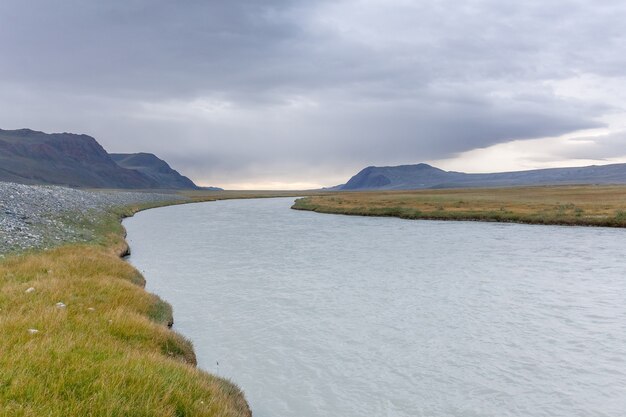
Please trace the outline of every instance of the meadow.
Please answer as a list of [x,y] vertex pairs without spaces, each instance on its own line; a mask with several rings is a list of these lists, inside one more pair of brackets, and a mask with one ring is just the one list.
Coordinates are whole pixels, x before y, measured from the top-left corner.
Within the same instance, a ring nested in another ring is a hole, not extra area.
[[300,210],[308,210],[323,213],[372,216],[387,216],[413,219],[491,221],[536,224],[626,227],[626,186],[543,186],[531,187],[397,191],[345,192],[336,193],[329,195],[319,195],[298,199],[292,208]]

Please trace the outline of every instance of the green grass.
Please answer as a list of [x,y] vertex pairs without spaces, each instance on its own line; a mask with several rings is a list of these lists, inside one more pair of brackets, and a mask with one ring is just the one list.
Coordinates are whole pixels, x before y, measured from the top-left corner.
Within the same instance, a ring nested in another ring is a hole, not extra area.
[[413,219],[490,221],[538,224],[626,227],[626,186],[547,186],[489,189],[430,190],[406,191],[350,192],[311,196],[297,200],[293,207],[295,209],[337,214],[375,216],[386,216]]
[[[144,290],[145,281],[140,273],[119,257],[127,248],[120,218],[151,206],[142,205],[116,209],[80,226],[92,237],[88,244],[68,244],[52,250],[12,256],[0,262],[0,394],[0,416],[44,416],[57,417],[80,416],[157,416],[162,417],[197,416],[249,416],[250,412],[242,392],[233,384],[195,368],[195,356],[191,343],[168,328],[172,320],[172,311],[169,304]],[[66,307],[56,307],[61,301]]]

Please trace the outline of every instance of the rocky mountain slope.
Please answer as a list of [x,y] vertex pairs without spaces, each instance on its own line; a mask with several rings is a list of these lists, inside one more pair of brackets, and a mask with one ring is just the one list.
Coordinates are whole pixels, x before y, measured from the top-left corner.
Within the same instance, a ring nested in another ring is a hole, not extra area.
[[626,184],[626,164],[618,164],[570,168],[560,168],[498,173],[472,174],[450,171],[445,171],[427,164],[418,164],[388,167],[367,167],[354,176],[345,184],[334,188],[338,190],[398,190],[440,188],[493,187],[582,184]]
[[[40,184],[61,185],[73,187],[94,188],[148,189],[186,188],[195,189],[195,184],[172,169],[164,162],[153,156],[161,165],[155,169],[153,164],[131,168],[119,165],[93,137],[68,133],[48,134],[28,129],[12,130],[0,130],[0,181],[28,184]],[[163,170],[164,163],[170,170]]]
[[177,171],[171,168],[168,163],[153,154],[147,153],[124,154],[114,153],[109,155],[118,165],[124,168],[137,171],[149,178],[157,182],[162,188],[177,189],[197,189],[198,187],[188,178],[182,175]]

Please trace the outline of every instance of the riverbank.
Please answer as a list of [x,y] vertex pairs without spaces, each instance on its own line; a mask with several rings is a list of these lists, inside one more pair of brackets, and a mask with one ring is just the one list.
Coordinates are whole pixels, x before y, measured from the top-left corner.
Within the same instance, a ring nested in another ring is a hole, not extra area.
[[543,187],[525,187],[490,189],[475,189],[351,192],[342,192],[331,195],[320,195],[298,199],[291,208],[298,210],[305,210],[333,214],[398,217],[408,219],[485,221],[553,225],[567,225],[621,227],[626,227],[626,186],[545,186]]
[[42,250],[69,243],[92,242],[101,237],[98,229],[107,221],[107,213],[112,210],[120,210],[127,206],[134,206],[146,205],[146,207],[185,201],[185,197],[172,193],[158,193],[119,191],[102,191],[94,192],[55,186],[33,186],[0,182],[0,252],[0,256],[21,253],[25,251]]
[[[2,245],[0,253],[5,257],[0,263],[0,333],[0,416],[101,416],[122,415],[145,416],[216,416],[241,417],[252,415],[242,393],[234,384],[197,369],[192,343],[171,330],[172,314],[170,305],[143,289],[145,281],[141,274],[120,257],[128,251],[121,219],[148,208],[203,200],[201,196],[190,197],[176,194],[77,191],[60,187],[35,187],[3,183],[0,188]],[[204,200],[214,200],[215,196],[206,194]]]

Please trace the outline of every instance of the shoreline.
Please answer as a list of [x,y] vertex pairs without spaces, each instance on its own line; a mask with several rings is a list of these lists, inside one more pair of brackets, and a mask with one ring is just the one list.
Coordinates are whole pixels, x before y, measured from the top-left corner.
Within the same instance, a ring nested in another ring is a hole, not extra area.
[[[135,216],[135,215],[144,211],[155,209],[187,204],[204,203],[218,201],[218,199],[210,199],[212,200],[186,201],[174,201],[149,207],[142,207],[127,213],[122,213],[119,217],[119,223],[123,230],[123,243],[117,251],[117,256],[123,261],[134,269],[143,279],[144,284],[141,288],[149,294],[152,294],[160,298],[158,295],[149,292],[144,288],[147,281],[143,274],[132,265],[126,258],[131,255],[131,248],[127,240],[127,231],[123,224],[124,220]],[[168,312],[167,318],[165,324],[170,331],[176,334],[180,334],[172,329],[175,322],[173,308],[167,300],[162,301],[167,306]],[[191,357],[187,359],[189,365],[216,378],[220,377],[207,371],[198,369],[197,358],[192,345],[189,353]],[[241,390],[241,396],[247,410],[246,417],[252,417],[252,412],[243,392]]]
[[622,225],[589,224],[579,223],[557,222],[549,222],[499,219],[486,217],[487,218],[473,217],[442,217],[422,215],[414,216],[408,215],[382,214],[367,212],[345,212],[321,209],[317,208],[308,208],[296,207],[295,205],[290,207],[291,210],[313,212],[319,214],[327,214],[341,216],[368,217],[389,218],[394,218],[404,220],[439,221],[444,222],[463,222],[486,223],[511,224],[519,225],[540,226],[578,227],[593,228],[602,228],[619,229],[626,228],[626,226]]
[[626,186],[554,186],[552,187],[540,187],[484,189],[394,191],[376,191],[343,193],[339,192],[332,195],[311,196],[297,199],[291,208],[295,210],[309,211],[326,214],[399,218],[409,220],[458,221],[490,222],[535,225],[626,228]]
[[[0,317],[0,329],[6,337],[0,344],[6,354],[0,361],[0,369],[25,374],[21,375],[26,392],[12,392],[4,378],[0,378],[4,390],[0,394],[0,402],[9,405],[3,411],[32,410],[36,413],[54,416],[69,414],[79,415],[88,409],[94,416],[107,415],[111,406],[92,404],[92,400],[66,398],[61,394],[68,389],[63,386],[65,369],[76,367],[78,374],[100,368],[99,377],[120,382],[116,383],[105,382],[91,394],[100,397],[128,397],[127,402],[119,405],[122,414],[132,414],[141,410],[154,409],[154,415],[162,415],[157,411],[172,406],[185,415],[251,417],[252,413],[242,391],[232,383],[198,368],[194,348],[185,337],[171,329],[174,319],[171,305],[145,289],[146,278],[124,258],[132,251],[122,221],[141,211],[180,204],[217,200],[209,195],[196,199],[185,196],[177,200],[133,204],[104,211],[94,228],[99,227],[94,238],[86,242],[64,242],[53,248],[34,248],[10,254],[0,260],[0,276],[4,276],[0,306],[4,317]],[[49,361],[54,357],[64,357],[65,365],[55,369],[20,367],[18,360],[11,360],[16,355],[28,362]],[[132,384],[126,383],[135,362],[145,364],[140,366],[146,376]],[[56,375],[60,397],[42,395],[31,397],[36,392],[55,392],[55,385],[43,382]],[[141,390],[155,384],[154,377],[160,382],[161,389],[151,387],[151,394],[161,398],[142,399]],[[81,339],[80,355],[73,353],[63,340]],[[73,383],[90,392],[95,389],[93,379]],[[24,354],[19,347],[25,342],[33,346]],[[100,316],[109,320],[98,320],[97,325],[84,323]],[[25,328],[15,328],[14,323],[24,323]],[[111,351],[104,355],[95,353],[104,349]],[[14,370],[9,367],[8,363],[16,363]],[[97,360],[85,359],[96,354]],[[60,321],[56,310],[64,315]],[[92,287],[101,288],[97,291],[87,290]],[[114,394],[121,389],[125,394]],[[50,309],[56,301],[57,308]]]

